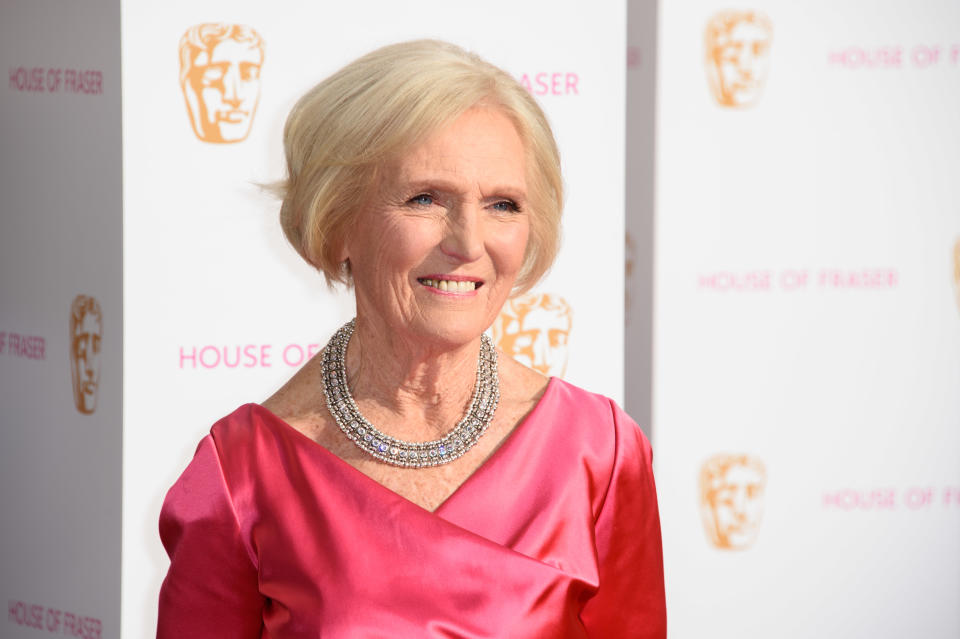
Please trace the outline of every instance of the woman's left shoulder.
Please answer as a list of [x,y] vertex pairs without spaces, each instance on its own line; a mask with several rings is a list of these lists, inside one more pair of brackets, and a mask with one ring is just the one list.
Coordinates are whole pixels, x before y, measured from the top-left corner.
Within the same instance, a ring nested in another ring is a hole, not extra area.
[[616,465],[618,459],[633,458],[641,461],[650,459],[650,446],[640,427],[613,399],[598,393],[591,392],[557,377],[552,377],[528,418],[529,422],[539,430],[558,435],[549,439],[549,448],[556,457],[568,456],[579,459],[591,467],[604,468]]
[[610,427],[612,436],[617,431],[635,432],[643,436],[639,426],[614,400],[604,395],[589,391],[559,378],[552,378],[550,386],[550,390],[557,405],[579,422],[598,424],[602,423]]

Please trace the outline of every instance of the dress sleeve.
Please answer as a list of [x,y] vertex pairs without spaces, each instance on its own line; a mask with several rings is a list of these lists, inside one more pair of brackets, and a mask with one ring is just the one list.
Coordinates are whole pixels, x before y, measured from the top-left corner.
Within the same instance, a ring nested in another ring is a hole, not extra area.
[[661,534],[656,493],[652,469],[652,452],[648,441],[638,426],[611,401],[616,435],[616,450],[611,480],[598,517],[595,530],[599,569],[599,586],[597,592],[585,605],[581,613],[581,619],[590,637],[660,639],[666,638],[666,616]]
[[160,515],[160,537],[172,563],[160,590],[157,639],[227,638],[236,639],[261,637],[263,598],[259,592],[257,571],[241,537],[239,526],[222,473],[216,448],[209,435],[200,444],[193,460],[167,495]]

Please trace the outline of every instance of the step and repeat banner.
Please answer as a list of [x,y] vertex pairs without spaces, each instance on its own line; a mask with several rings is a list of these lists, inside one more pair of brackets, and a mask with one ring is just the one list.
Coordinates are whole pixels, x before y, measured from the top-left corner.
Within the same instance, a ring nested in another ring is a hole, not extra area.
[[28,639],[58,635],[92,638],[119,636],[122,375],[120,61],[119,12],[116,3],[90,0],[76,3],[15,0],[0,3],[0,64],[5,75],[0,91],[0,376],[0,597],[7,612],[0,624],[0,637]]
[[419,3],[173,2],[158,11],[142,3],[87,1],[71,4],[15,0],[0,7],[0,56],[7,74],[0,107],[0,404],[0,593],[9,607],[1,636],[142,637],[155,633],[157,593],[168,564],[156,531],[161,500],[212,423],[242,403],[266,399],[353,314],[352,294],[332,289],[287,246],[278,223],[279,203],[262,188],[283,176],[281,133],[286,113],[307,89],[357,56],[387,43],[432,36],[461,44],[514,74],[541,102],[560,142],[567,192],[563,247],[554,269],[533,291],[509,303],[490,331],[499,345],[525,364],[618,399],[653,433],[662,516],[671,637],[960,637],[960,199],[960,8],[955,3],[761,2],[750,4],[631,2],[629,24],[622,3]]
[[625,5],[619,2],[590,7],[574,2],[528,4],[500,1],[469,5],[437,1],[410,3],[223,2],[194,0],[165,4],[162,13],[145,3],[123,2],[123,118],[125,330],[123,636],[146,636],[154,629],[157,592],[168,563],[157,536],[157,519],[164,494],[192,456],[196,444],[214,421],[246,402],[264,400],[326,343],[332,332],[354,314],[352,293],[328,290],[321,276],[299,259],[283,238],[278,221],[279,203],[260,187],[283,177],[282,127],[288,111],[306,90],[353,59],[384,44],[423,37],[446,39],[470,49],[513,74],[542,103],[560,144],[567,194],[562,252],[549,276],[532,292],[509,303],[492,329],[495,339],[521,362],[622,400],[624,64]]
[[759,2],[744,6],[704,1],[661,4],[658,69],[653,411],[671,632],[673,637],[954,637],[960,636],[960,253],[960,6],[955,3]]

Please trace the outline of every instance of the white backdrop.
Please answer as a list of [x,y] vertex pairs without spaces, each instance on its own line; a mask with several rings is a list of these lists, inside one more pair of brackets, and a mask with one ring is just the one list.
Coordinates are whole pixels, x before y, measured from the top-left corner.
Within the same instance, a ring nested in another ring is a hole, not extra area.
[[[742,64],[766,80],[754,104],[734,108],[720,104],[708,86],[704,33],[709,20],[728,5],[702,1],[662,4],[659,31],[654,402],[655,445],[665,544],[668,606],[673,637],[956,637],[960,635],[960,312],[954,288],[953,246],[960,234],[960,82],[960,8],[956,3],[756,2],[750,7],[768,18],[766,37],[739,31],[740,49],[725,52],[728,65]],[[766,478],[732,482],[723,507],[760,527],[739,549],[719,549],[708,539],[700,512],[698,479],[704,462],[717,454],[745,455],[763,465]]]
[[[441,2],[324,4],[310,3],[204,2],[169,2],[161,13],[142,3],[123,2],[123,19],[125,360],[123,635],[144,636],[154,627],[157,589],[168,564],[155,531],[161,500],[212,422],[247,401],[263,401],[295,370],[284,358],[300,363],[300,349],[322,346],[335,329],[353,314],[351,295],[327,291],[320,276],[306,266],[284,242],[277,220],[278,204],[255,185],[282,177],[281,129],[287,113],[301,93],[357,56],[389,42],[424,37],[442,38],[463,45],[528,82],[549,116],[560,145],[567,190],[563,249],[553,270],[535,290],[562,296],[573,310],[565,379],[622,400],[622,362],[609,354],[622,352],[623,229],[624,5],[618,2],[591,8],[576,2],[528,5],[500,1],[473,5]],[[178,81],[177,43],[188,27],[205,21],[250,25],[264,40],[260,102],[247,140],[232,144],[202,143],[192,131]],[[226,367],[215,351],[226,347],[232,364],[239,345],[258,355],[254,366]]]
[[[2,225],[0,236],[0,505],[0,592],[9,604],[3,637],[36,637],[83,625],[117,637],[120,590],[120,465],[123,461],[123,637],[153,635],[157,589],[166,567],[156,525],[161,499],[212,422],[241,403],[265,399],[353,310],[350,296],[331,292],[281,239],[276,204],[255,185],[281,177],[280,129],[287,111],[304,90],[350,60],[382,43],[436,36],[465,45],[531,83],[559,137],[568,189],[564,252],[538,291],[562,296],[573,310],[565,378],[621,400],[623,301],[624,6],[620,3],[588,8],[572,2],[540,6],[501,2],[477,5],[370,3],[322,7],[313,3],[177,2],[158,10],[139,3],[109,4],[8,1],[0,9],[0,57],[10,78],[0,94]],[[715,2],[661,3],[656,33],[634,24],[633,76],[652,88],[651,60],[657,63],[653,379],[654,444],[663,523],[671,636],[957,637],[960,623],[960,269],[953,248],[960,239],[960,83],[960,12],[954,2],[757,2],[752,27],[733,32],[719,64],[751,70],[762,82],[742,107],[721,104],[708,81],[705,32],[710,19],[730,7]],[[265,42],[258,108],[247,140],[232,145],[201,142],[192,131],[178,79],[178,42],[189,26],[206,22],[241,24],[255,28]],[[95,297],[102,310],[99,383],[94,414],[80,413],[72,397],[70,303],[80,294]],[[719,455],[739,466],[740,480],[725,476],[724,516],[744,519],[740,532],[718,542],[703,525],[700,478],[706,461]],[[630,191],[642,201],[648,170],[641,147]],[[120,34],[123,38],[122,200],[120,134]],[[642,132],[650,111],[630,112]],[[230,367],[238,349],[255,357]],[[633,255],[644,278],[646,253]]]

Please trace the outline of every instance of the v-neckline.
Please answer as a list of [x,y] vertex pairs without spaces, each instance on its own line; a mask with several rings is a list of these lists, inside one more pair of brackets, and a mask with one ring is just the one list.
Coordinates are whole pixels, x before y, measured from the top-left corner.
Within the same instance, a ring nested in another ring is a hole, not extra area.
[[464,491],[467,486],[477,482],[477,477],[486,474],[488,467],[496,464],[506,449],[514,447],[522,432],[529,430],[526,426],[535,419],[553,393],[559,378],[550,377],[541,395],[532,409],[504,437],[496,448],[442,501],[432,510],[424,507],[386,486],[352,465],[330,450],[260,404],[254,403],[249,405],[280,427],[281,432],[289,432],[296,439],[305,443],[311,450],[316,449],[324,456],[332,459],[335,466],[339,467],[346,476],[357,477],[359,482],[369,484],[393,497],[408,503],[425,513],[439,516],[441,511]]

